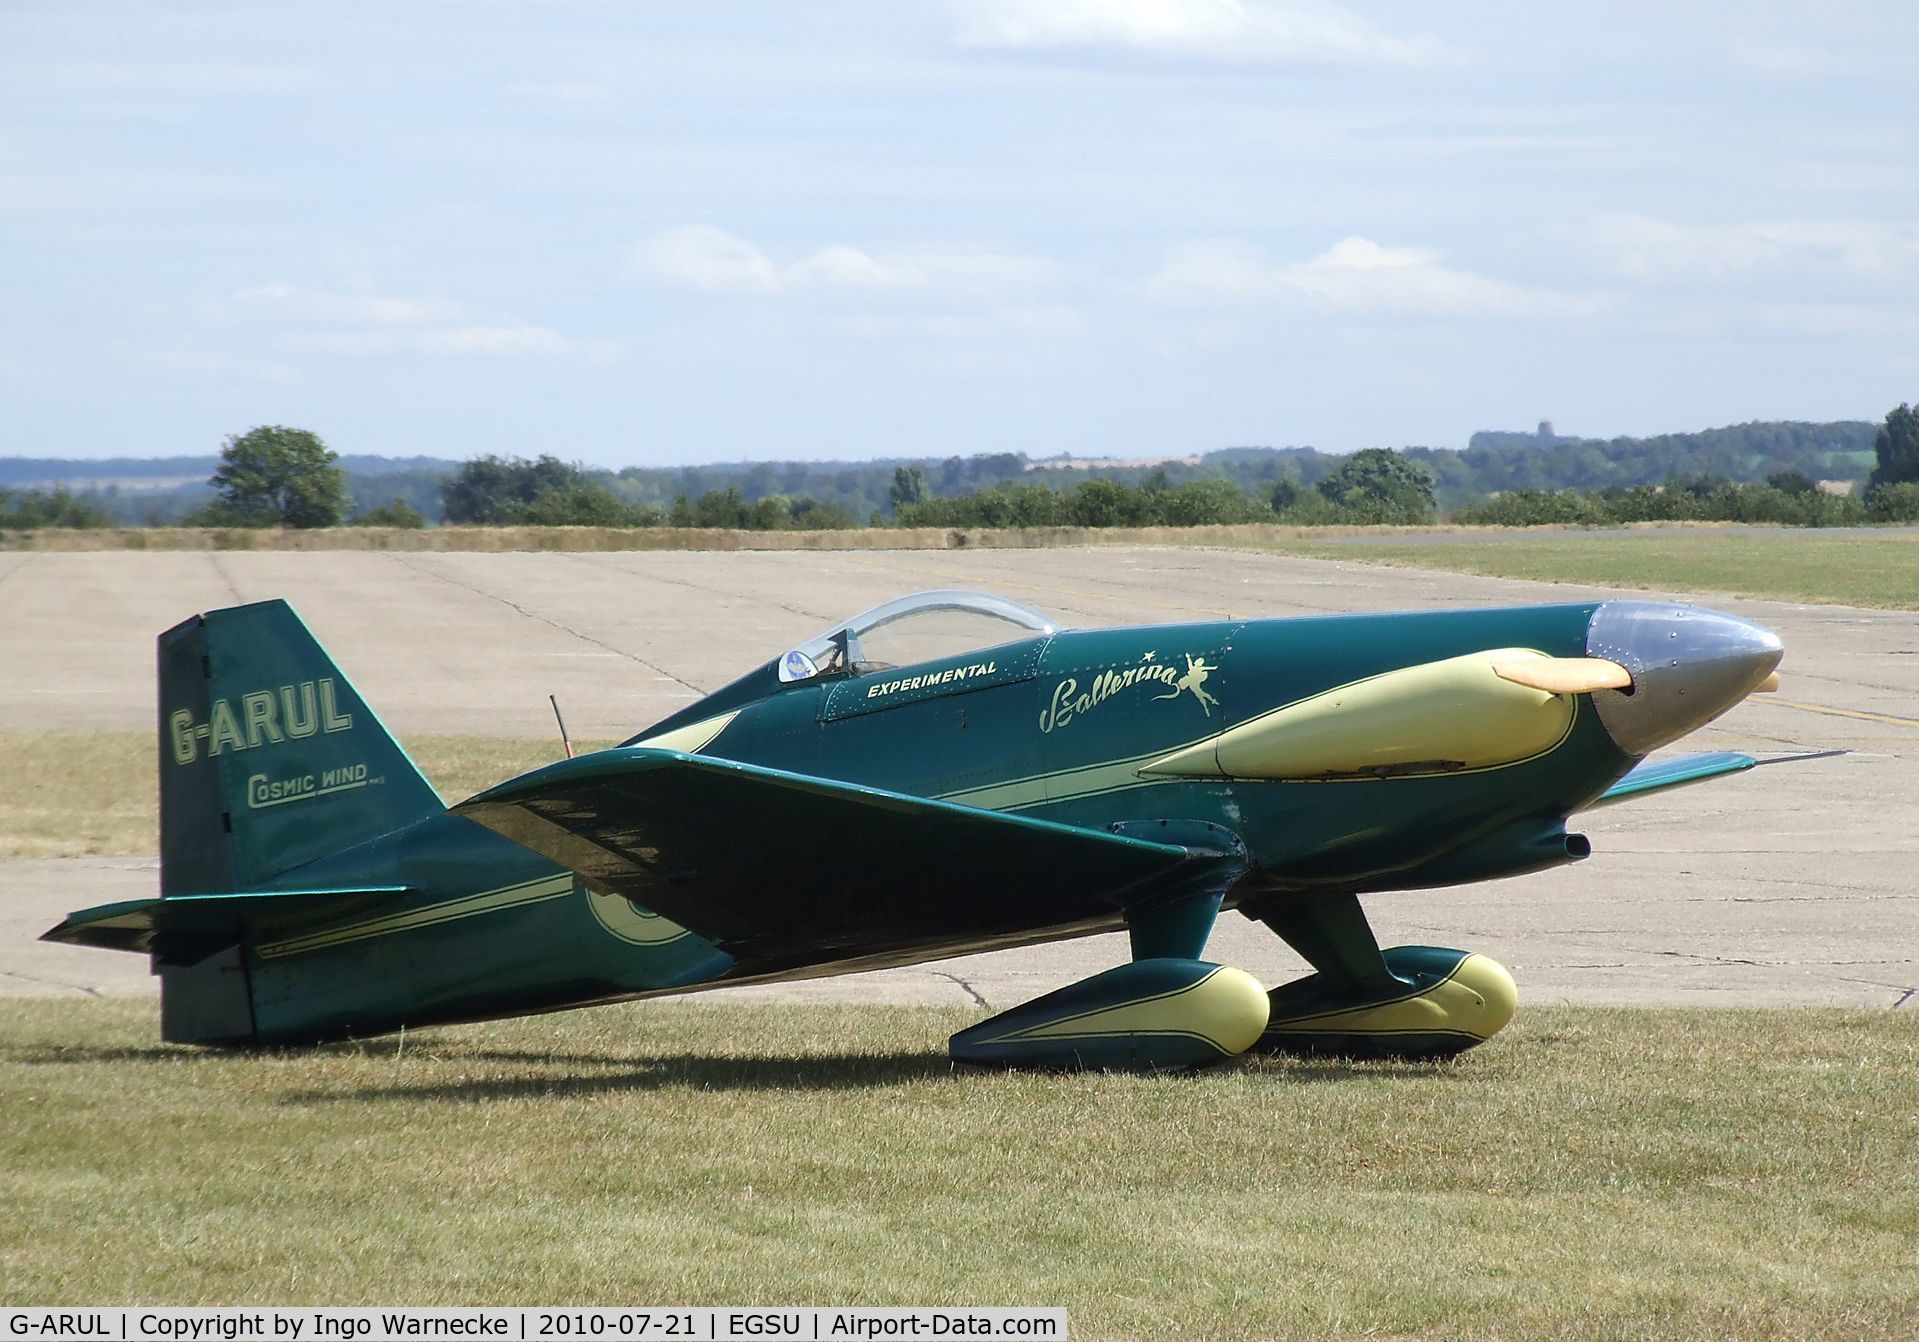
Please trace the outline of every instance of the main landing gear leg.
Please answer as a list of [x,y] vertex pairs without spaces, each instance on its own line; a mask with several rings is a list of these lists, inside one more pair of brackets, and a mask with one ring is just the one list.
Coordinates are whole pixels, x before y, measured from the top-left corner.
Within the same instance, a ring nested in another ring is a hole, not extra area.
[[1245,868],[1238,854],[1216,854],[1216,869],[1205,874],[1198,888],[1126,910],[1133,960],[983,1021],[953,1036],[948,1045],[955,1061],[1005,1067],[1155,1071],[1184,1070],[1236,1057],[1257,1042],[1270,1014],[1267,993],[1249,974],[1200,959],[1227,887]]
[[1318,972],[1271,991],[1269,1020],[1255,1048],[1261,1051],[1418,1059],[1450,1056],[1482,1043],[1512,1019],[1517,992],[1506,968],[1482,954],[1434,947],[1402,946],[1381,950],[1355,895],[1347,891],[1275,898],[1245,912],[1268,925]]

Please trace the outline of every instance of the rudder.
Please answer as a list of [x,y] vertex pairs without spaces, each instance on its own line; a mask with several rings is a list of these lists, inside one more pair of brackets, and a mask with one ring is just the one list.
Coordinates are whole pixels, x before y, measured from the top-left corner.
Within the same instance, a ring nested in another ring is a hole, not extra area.
[[274,600],[196,615],[160,635],[158,642],[161,895],[237,891],[259,886],[277,874],[445,810],[439,796],[285,600]]

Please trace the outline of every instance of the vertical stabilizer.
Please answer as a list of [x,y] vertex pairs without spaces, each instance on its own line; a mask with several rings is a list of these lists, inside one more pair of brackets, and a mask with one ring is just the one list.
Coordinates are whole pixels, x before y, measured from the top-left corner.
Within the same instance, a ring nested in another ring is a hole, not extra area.
[[287,870],[443,811],[438,795],[286,602],[275,600],[196,615],[159,636],[159,764],[163,895],[245,890]]

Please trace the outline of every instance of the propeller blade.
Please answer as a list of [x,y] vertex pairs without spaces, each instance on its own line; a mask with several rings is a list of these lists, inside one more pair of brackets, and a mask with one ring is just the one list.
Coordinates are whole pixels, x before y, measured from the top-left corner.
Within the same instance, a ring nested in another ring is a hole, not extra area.
[[1779,672],[1774,671],[1752,692],[1757,693],[1775,693],[1781,688],[1782,678]]
[[1602,689],[1624,690],[1632,688],[1631,674],[1619,663],[1604,658],[1568,658],[1532,657],[1496,662],[1492,669],[1498,677],[1519,685],[1558,695],[1586,693]]

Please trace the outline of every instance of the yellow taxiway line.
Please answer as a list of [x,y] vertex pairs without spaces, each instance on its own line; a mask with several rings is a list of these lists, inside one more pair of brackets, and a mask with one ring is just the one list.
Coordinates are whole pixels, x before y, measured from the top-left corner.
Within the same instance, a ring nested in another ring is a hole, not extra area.
[[1919,719],[1909,718],[1865,711],[1834,708],[1771,697],[1760,702],[1813,713],[1875,722],[1890,725],[1919,729]]

